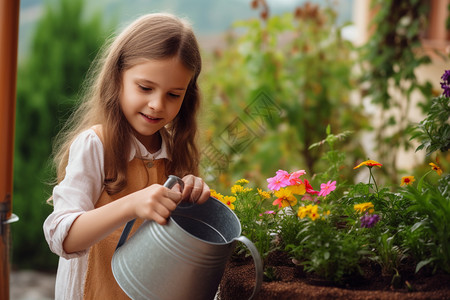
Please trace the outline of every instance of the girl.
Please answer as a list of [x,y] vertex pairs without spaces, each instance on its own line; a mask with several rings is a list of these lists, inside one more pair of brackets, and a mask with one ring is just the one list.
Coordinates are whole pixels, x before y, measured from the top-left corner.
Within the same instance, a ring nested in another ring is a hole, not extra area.
[[[66,126],[63,134],[59,135],[55,158],[57,170],[57,182],[52,195],[54,210],[44,223],[44,233],[51,250],[60,256],[55,289],[55,299],[129,299],[116,283],[111,271],[111,259],[125,223],[137,217],[134,231],[144,219],[153,220],[163,226],[180,201],[205,202],[209,197],[209,188],[198,176],[199,155],[195,142],[197,128],[196,117],[199,106],[199,93],[197,81],[201,68],[201,59],[197,42],[192,30],[185,22],[173,16],[164,14],[150,14],[140,18],[125,29],[110,45],[90,77],[92,78],[85,99]],[[182,177],[185,184],[183,191],[166,189],[162,185],[170,173]]]

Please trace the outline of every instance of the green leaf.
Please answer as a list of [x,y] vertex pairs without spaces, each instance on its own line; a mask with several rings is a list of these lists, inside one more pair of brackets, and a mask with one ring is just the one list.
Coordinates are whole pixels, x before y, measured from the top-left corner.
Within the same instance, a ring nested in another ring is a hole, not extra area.
[[420,261],[416,266],[415,273],[416,273],[423,267],[436,260],[436,259],[437,258],[433,257],[425,260]]

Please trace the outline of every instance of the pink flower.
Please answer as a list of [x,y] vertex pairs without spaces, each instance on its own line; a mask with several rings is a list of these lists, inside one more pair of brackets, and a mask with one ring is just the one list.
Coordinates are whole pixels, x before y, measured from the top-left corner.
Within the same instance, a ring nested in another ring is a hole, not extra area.
[[304,194],[302,198],[300,199],[303,201],[309,201],[316,202],[317,198],[316,200],[316,196],[314,196],[311,194]]
[[290,185],[295,185],[302,184],[302,181],[298,178],[301,176],[306,174],[306,171],[304,170],[298,170],[300,171],[293,172],[290,174],[289,175],[289,181]]
[[329,182],[325,184],[321,184],[321,190],[318,195],[319,196],[326,196],[336,189],[336,181],[330,182],[332,181],[327,181]]
[[285,187],[289,185],[289,173],[283,170],[279,170],[276,172],[276,176],[267,179],[268,185],[268,189],[272,190],[273,191],[277,191],[281,188]]
[[275,213],[275,211],[271,210],[267,211],[264,211],[266,212],[259,214],[259,216],[263,216],[263,214],[272,215],[276,214]]
[[280,177],[283,181],[288,181],[290,177],[290,175],[287,171],[283,170],[279,170],[276,172],[276,176]]

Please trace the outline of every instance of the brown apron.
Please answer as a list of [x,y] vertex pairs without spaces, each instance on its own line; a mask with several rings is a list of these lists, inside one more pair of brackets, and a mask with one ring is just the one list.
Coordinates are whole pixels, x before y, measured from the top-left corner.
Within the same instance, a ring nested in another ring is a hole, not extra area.
[[[104,239],[92,246],[89,252],[88,264],[84,287],[84,299],[94,300],[105,299],[129,299],[116,282],[113,276],[111,268],[111,260],[124,226],[121,226]],[[155,160],[152,162],[135,158],[129,162],[127,174],[128,179],[126,188],[119,193],[110,197],[104,190],[94,208],[105,205],[124,196],[156,183],[163,184],[166,179],[165,172],[165,159]],[[139,218],[134,225],[130,235],[132,235],[138,227],[142,224],[143,220]]]

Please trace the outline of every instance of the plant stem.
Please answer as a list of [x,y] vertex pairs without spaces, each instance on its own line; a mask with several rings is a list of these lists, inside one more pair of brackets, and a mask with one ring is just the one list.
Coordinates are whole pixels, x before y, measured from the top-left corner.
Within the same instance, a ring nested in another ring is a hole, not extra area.
[[372,172],[372,168],[370,166],[369,169],[370,174],[369,181],[369,185],[370,183],[370,178],[372,178],[376,189],[376,193],[378,194],[378,189],[377,184]]

